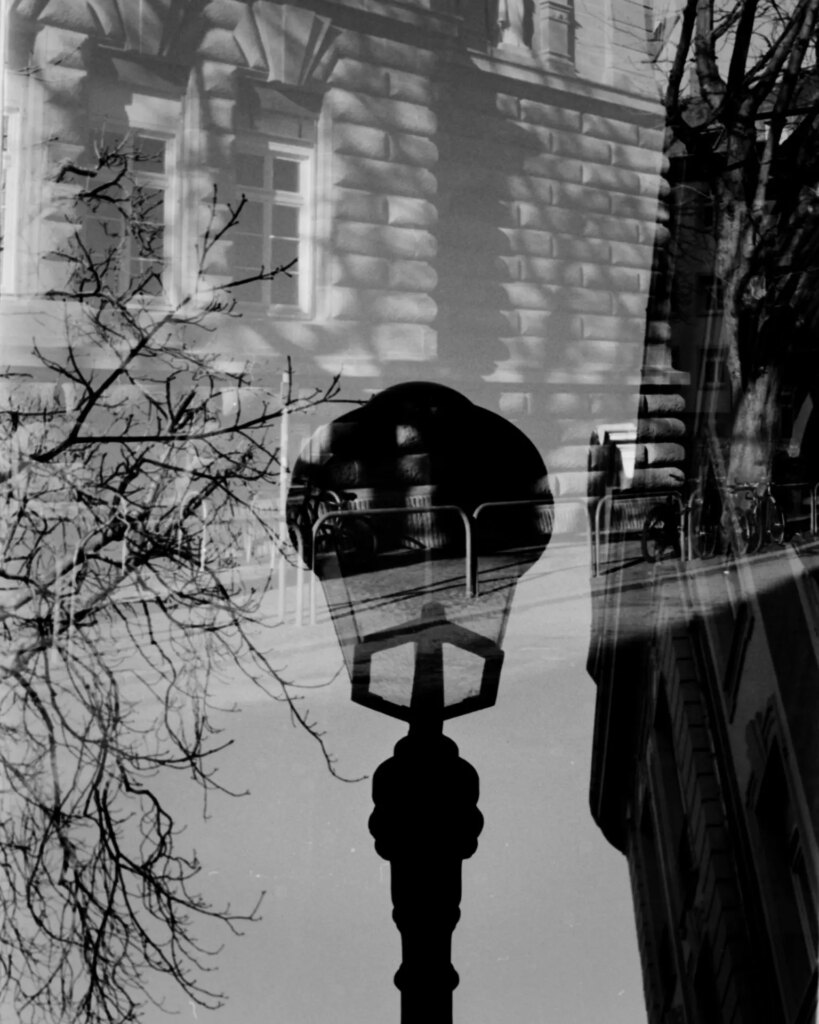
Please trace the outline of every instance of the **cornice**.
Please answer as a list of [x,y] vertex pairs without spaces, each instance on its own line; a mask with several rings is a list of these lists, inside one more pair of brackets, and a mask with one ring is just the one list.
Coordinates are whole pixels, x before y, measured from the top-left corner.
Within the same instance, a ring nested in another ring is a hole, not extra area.
[[217,61],[255,72],[267,80],[292,86],[303,86],[323,81],[331,68],[333,44],[338,35],[331,18],[300,4],[279,3],[274,0],[140,0],[139,4],[131,0],[12,0],[11,15],[31,28],[57,28],[83,36],[109,51],[118,50],[126,57],[154,58],[189,67],[199,61]]

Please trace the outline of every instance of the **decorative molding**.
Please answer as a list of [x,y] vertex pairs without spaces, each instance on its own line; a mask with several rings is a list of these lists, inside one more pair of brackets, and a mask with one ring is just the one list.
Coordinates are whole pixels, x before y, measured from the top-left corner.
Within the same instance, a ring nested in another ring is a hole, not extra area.
[[323,81],[328,70],[326,60],[338,33],[333,27],[331,20],[294,5],[274,3],[269,0],[256,0],[247,6],[234,32],[234,37],[249,67],[266,72],[267,81],[293,86],[304,86],[313,81]]
[[37,24],[67,29],[125,51],[150,56],[179,56],[178,49],[191,60],[198,54],[236,62],[265,74],[267,81],[299,87],[324,80],[329,73],[333,44],[338,35],[330,19],[296,5],[263,0],[250,0],[226,17],[224,11],[214,14],[203,9],[197,0],[25,0],[13,0],[12,14]]

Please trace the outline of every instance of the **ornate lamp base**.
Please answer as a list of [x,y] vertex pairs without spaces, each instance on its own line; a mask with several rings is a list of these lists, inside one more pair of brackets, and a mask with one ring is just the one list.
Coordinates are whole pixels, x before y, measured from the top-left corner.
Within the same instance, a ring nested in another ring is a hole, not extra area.
[[458,755],[457,745],[438,731],[412,727],[408,736],[399,741],[391,758],[380,765],[373,776],[374,809],[369,822],[377,853],[391,863],[391,886],[394,918],[402,939],[402,963],[394,980],[401,993],[401,1024],[452,1024],[452,993],[459,980],[451,961],[451,939],[460,915],[462,861],[474,853],[484,820],[477,808],[479,781],[476,770]]

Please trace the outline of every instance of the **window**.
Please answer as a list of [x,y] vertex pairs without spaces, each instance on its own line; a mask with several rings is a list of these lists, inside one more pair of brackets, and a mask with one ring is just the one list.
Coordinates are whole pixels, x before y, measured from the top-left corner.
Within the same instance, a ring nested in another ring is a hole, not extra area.
[[105,133],[97,144],[97,169],[85,178],[82,189],[84,212],[75,282],[87,293],[101,283],[121,298],[162,295],[166,289],[166,268],[168,264],[168,181],[169,141],[140,131],[123,134]]
[[255,280],[236,288],[235,295],[240,301],[264,304],[285,313],[306,314],[311,306],[311,267],[308,241],[310,233],[311,153],[303,149],[271,144],[266,148],[240,150],[235,157],[236,192],[245,197],[238,224],[232,231],[231,273],[234,280],[242,280],[281,267],[289,268],[268,281]]

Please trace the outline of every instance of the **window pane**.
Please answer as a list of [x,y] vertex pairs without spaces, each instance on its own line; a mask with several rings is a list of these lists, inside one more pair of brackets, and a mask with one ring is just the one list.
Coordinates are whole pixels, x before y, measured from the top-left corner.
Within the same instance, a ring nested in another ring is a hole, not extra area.
[[275,238],[271,240],[271,267],[275,267],[287,265],[297,258],[298,252],[298,243],[292,240]]
[[95,216],[88,216],[84,222],[82,230],[82,239],[83,243],[91,255],[104,253],[119,244],[121,237],[121,221]]
[[275,158],[273,170],[274,179],[273,186],[276,190],[296,193],[300,192],[300,173],[301,165],[299,161],[280,158]]
[[258,202],[248,201],[243,206],[239,216],[237,227],[242,233],[262,235],[264,228],[264,205]]
[[77,253],[78,259],[74,272],[74,284],[81,289],[96,290],[99,278],[109,287],[115,287],[119,276],[123,241],[121,232],[122,222],[88,215],[82,226],[79,240],[81,248]]
[[162,281],[163,265],[161,261],[135,258],[131,260],[129,267],[130,278],[125,287],[134,288],[136,294],[149,295],[160,295],[163,291]]
[[276,303],[294,305],[298,305],[298,277],[280,274],[273,281],[271,287],[271,302]]
[[299,219],[300,211],[298,207],[287,206],[276,204],[273,208],[273,230],[276,235],[292,238],[299,238]]
[[135,189],[132,198],[132,216],[134,220],[156,224],[164,223],[164,190],[156,189],[140,186]]
[[264,187],[264,172],[265,158],[261,155],[238,152],[235,156],[235,165],[236,181],[240,184],[255,187]]
[[134,162],[139,169],[155,173],[164,173],[167,144],[164,140],[147,137],[137,133],[132,137],[130,149],[134,156]]
[[233,238],[233,246],[230,256],[231,264],[238,266],[259,268],[264,260],[264,248],[262,236],[237,234]]
[[[263,298],[262,287],[262,282],[258,281],[253,281],[232,290],[237,300],[245,302],[261,302]],[[244,270],[238,267],[235,275],[237,279],[252,275],[258,272],[258,268]]]

